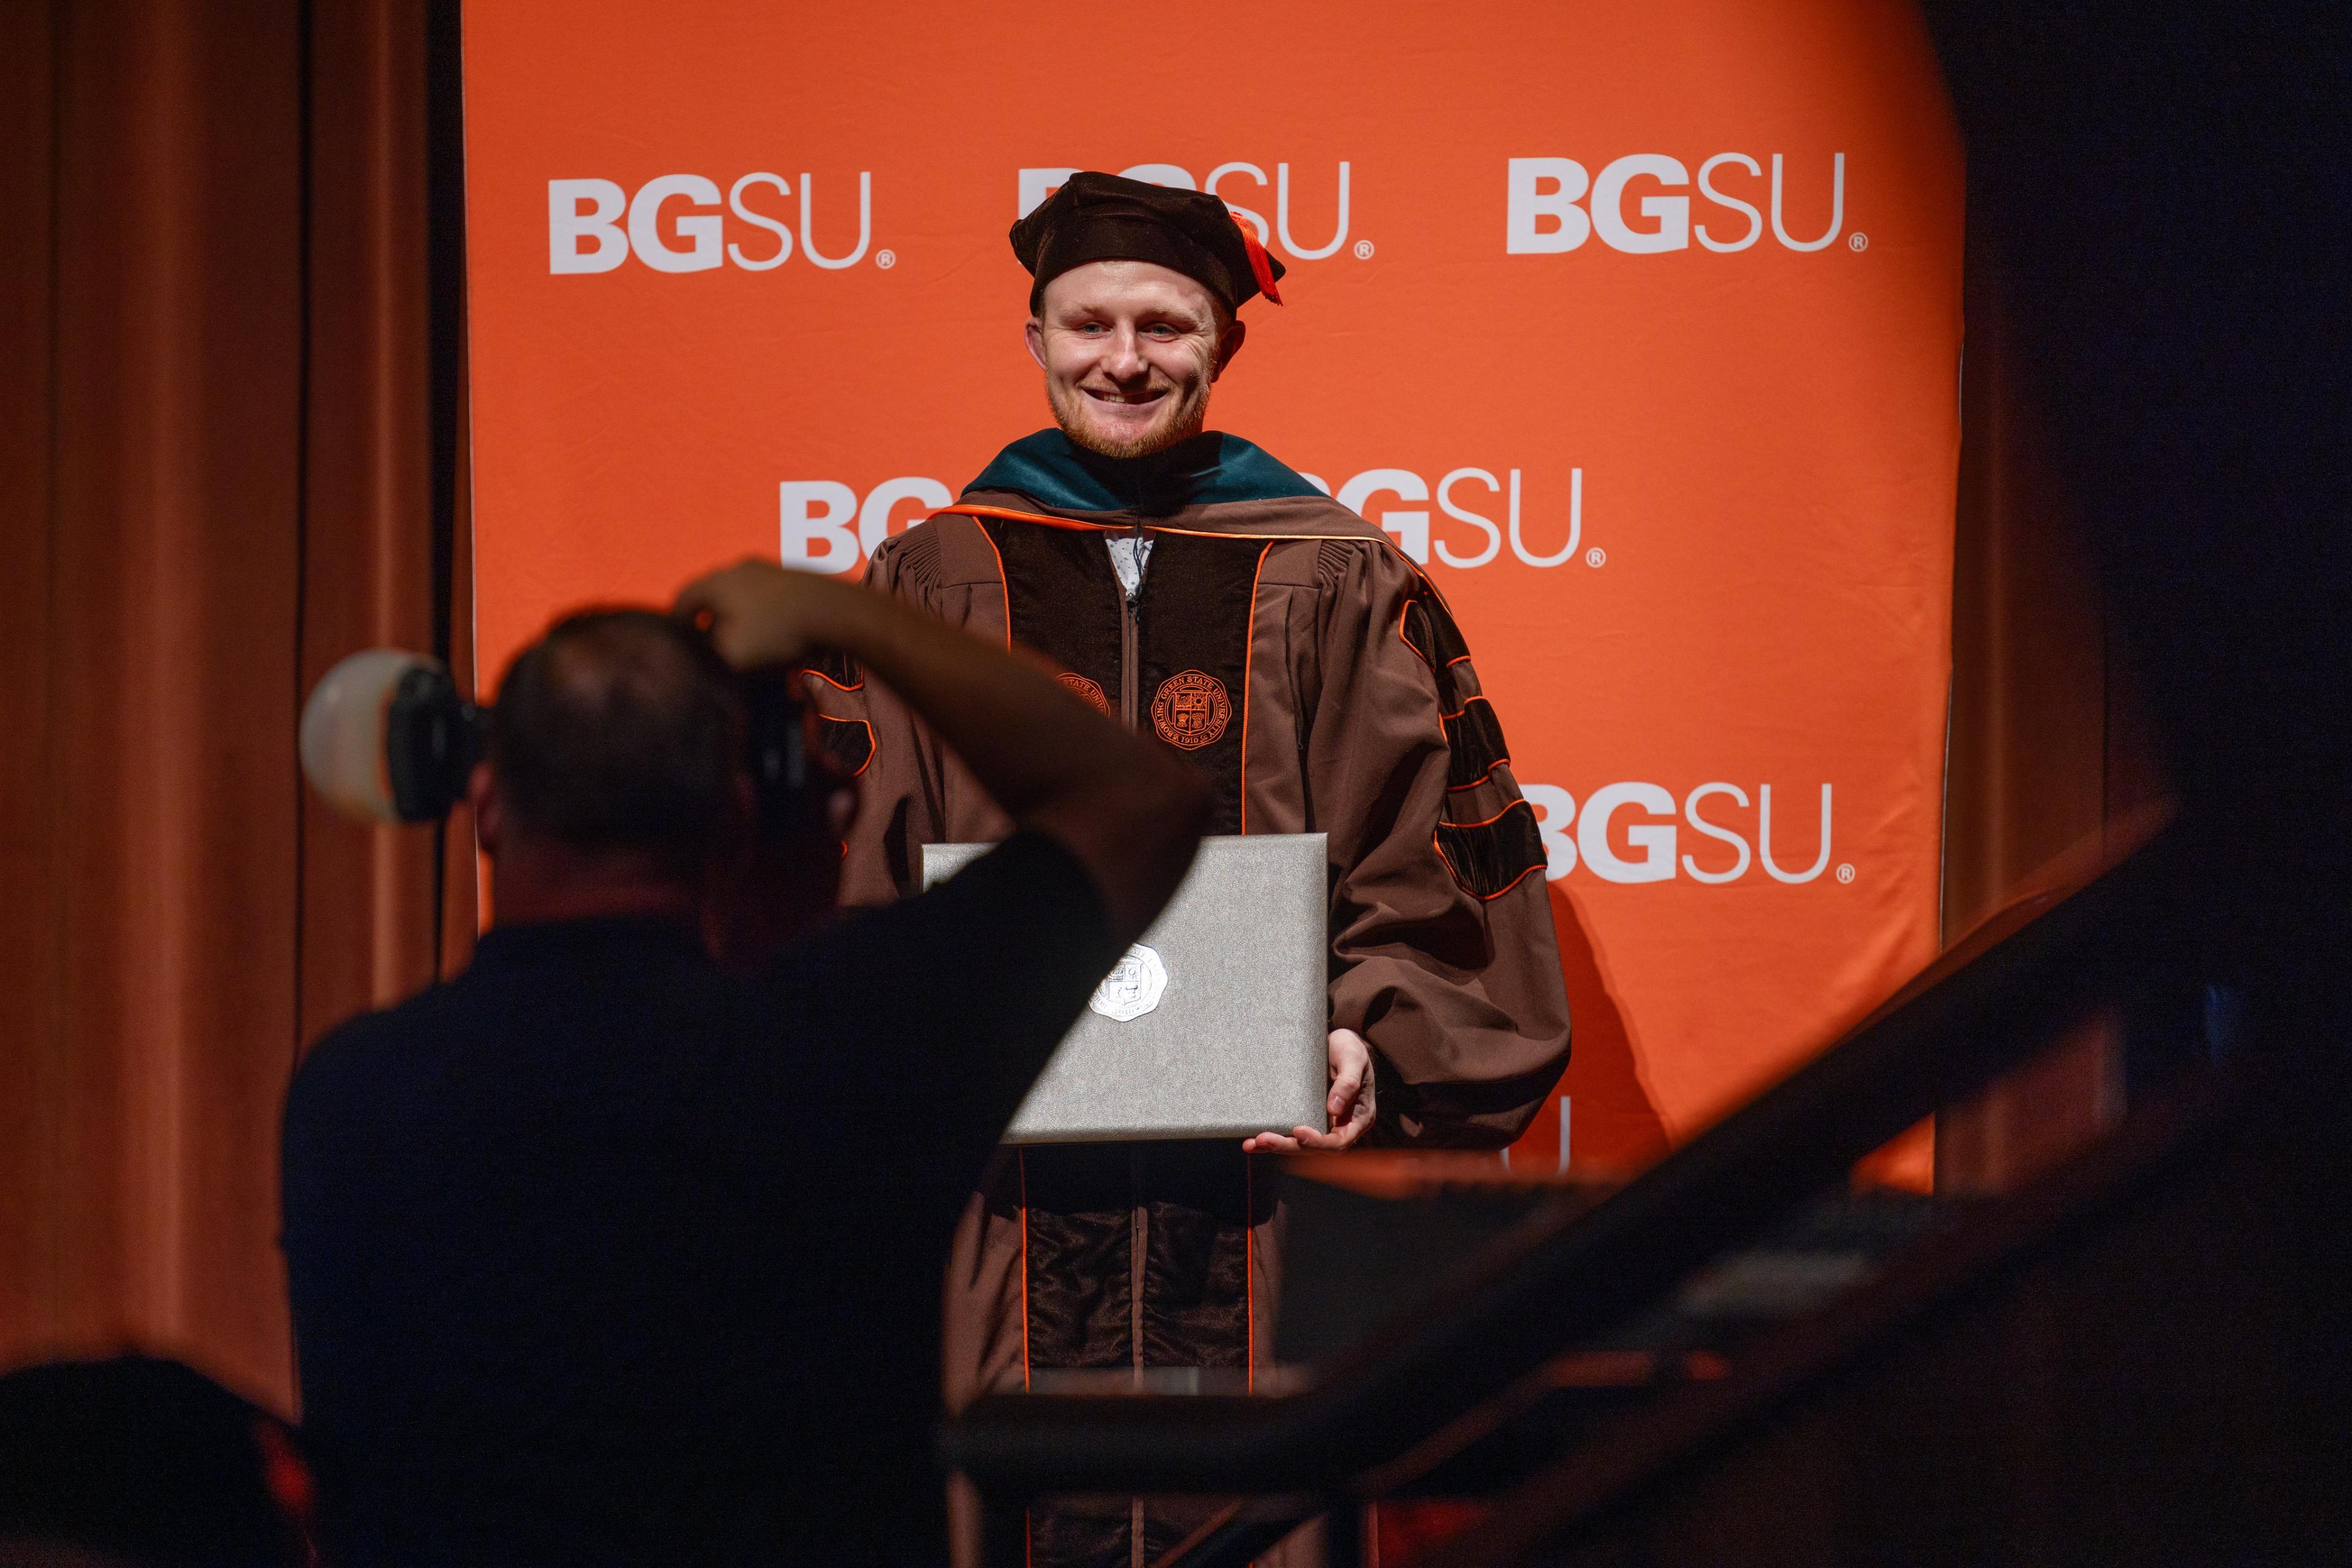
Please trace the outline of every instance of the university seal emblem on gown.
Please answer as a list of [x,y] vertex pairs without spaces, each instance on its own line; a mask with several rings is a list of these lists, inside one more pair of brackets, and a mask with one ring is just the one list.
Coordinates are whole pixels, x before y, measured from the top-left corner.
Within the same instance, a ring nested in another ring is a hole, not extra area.
[[1056,676],[1058,682],[1102,714],[1109,716],[1110,706],[1103,688],[1095,681],[1074,672],[1063,672]]
[[1223,682],[1200,670],[1185,670],[1165,679],[1156,692],[1151,709],[1155,730],[1164,742],[1190,751],[1211,745],[1223,734],[1230,717],[1231,704]]

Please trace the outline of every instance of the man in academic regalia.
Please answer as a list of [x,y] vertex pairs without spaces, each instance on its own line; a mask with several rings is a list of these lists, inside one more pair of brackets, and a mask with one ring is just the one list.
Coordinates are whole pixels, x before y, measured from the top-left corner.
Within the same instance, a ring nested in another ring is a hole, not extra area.
[[[1277,1268],[1269,1181],[1252,1176],[1255,1155],[1373,1144],[1462,1148],[1506,1145],[1527,1125],[1566,1065],[1570,1028],[1536,820],[1511,777],[1503,734],[1453,618],[1433,583],[1382,534],[1250,442],[1202,429],[1212,387],[1244,343],[1238,308],[1260,293],[1277,305],[1283,267],[1213,195],[1079,172],[1012,230],[1013,249],[1034,278],[1025,334],[1058,425],[1010,444],[941,512],[877,549],[869,581],[967,628],[1042,654],[1078,695],[1157,738],[1207,775],[1216,807],[1211,832],[1328,835],[1330,1129],[1271,1130],[1244,1143],[1058,1145],[1006,1150],[968,1212],[951,1260],[945,1370],[951,1408],[987,1388],[1032,1386],[1054,1369],[1224,1368],[1251,1378],[1267,1361]],[[842,664],[817,691],[839,751],[865,773],[844,897],[871,903],[914,889],[923,844],[995,840],[1007,826],[953,757],[903,707]],[[1189,1511],[1139,1504],[1035,1510],[1028,1548],[1034,1564],[1146,1563],[1188,1532]]]

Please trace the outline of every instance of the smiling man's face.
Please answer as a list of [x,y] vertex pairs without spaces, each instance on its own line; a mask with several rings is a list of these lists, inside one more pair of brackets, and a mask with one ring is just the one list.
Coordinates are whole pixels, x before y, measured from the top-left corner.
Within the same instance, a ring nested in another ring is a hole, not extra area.
[[1108,456],[1137,458],[1161,451],[1198,434],[1204,424],[1211,387],[1241,346],[1244,329],[1200,282],[1167,267],[1143,261],[1113,259],[1088,263],[1052,277],[1025,330],[1029,350],[1044,370],[1049,403],[1060,427],[1074,442]]

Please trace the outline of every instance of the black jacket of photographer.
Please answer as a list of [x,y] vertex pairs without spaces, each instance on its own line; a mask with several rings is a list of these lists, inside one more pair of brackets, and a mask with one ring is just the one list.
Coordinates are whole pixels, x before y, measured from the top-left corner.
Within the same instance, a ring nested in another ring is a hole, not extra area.
[[491,930],[463,976],[331,1033],[299,1069],[284,1124],[284,1221],[308,1440],[315,1452],[332,1547],[350,1563],[921,1562],[940,1559],[940,1484],[929,1452],[938,1398],[941,1269],[958,1209],[1018,1102],[1115,956],[1097,888],[1066,849],[1024,832],[933,893],[845,920],[746,975],[720,969],[686,923],[653,918],[564,922]]

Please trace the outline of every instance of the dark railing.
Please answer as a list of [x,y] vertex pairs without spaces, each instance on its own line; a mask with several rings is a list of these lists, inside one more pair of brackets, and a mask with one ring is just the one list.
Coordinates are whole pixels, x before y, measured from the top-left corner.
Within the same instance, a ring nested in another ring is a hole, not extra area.
[[[1813,1391],[1940,1311],[1976,1299],[2138,1206],[2164,1202],[2168,1178],[2209,1157],[2229,1129],[2230,1097],[2207,1080],[2178,1082],[2102,1139],[2042,1173],[2015,1200],[1971,1206],[1966,1217],[1897,1256],[1865,1285],[1741,1349],[1727,1376],[1684,1385],[1599,1429],[1560,1445],[1535,1472],[1488,1493],[1489,1505],[1473,1527],[1445,1540],[1443,1560],[1448,1568],[1503,1568],[1538,1559],[1547,1544],[1597,1532],[1674,1489]],[[1249,1560],[1200,1552],[1185,1559],[1185,1568]]]
[[1561,1205],[1533,1218],[1457,1283],[1388,1331],[1318,1367],[1298,1392],[1276,1396],[992,1396],[975,1402],[946,1435],[949,1458],[987,1500],[992,1542],[1008,1539],[1029,1501],[1051,1495],[1170,1493],[1247,1499],[1185,1563],[1241,1562],[1300,1518],[1328,1511],[1344,1524],[1349,1500],[1381,1496],[1429,1469],[1492,1427],[1484,1417],[1558,1355],[1627,1322],[1701,1267],[1843,1180],[1855,1162],[1920,1120],[2030,1059],[2136,970],[2168,951],[2182,925],[2179,842],[2167,834],[2073,893],[2030,899],[1971,935],[1836,1045],[1597,1206]]

